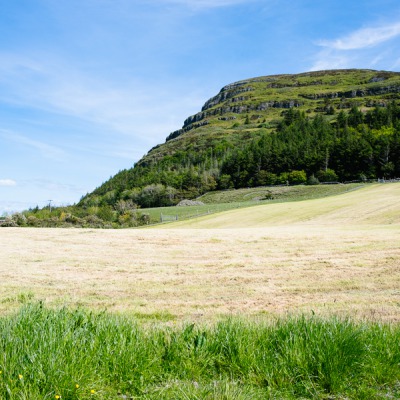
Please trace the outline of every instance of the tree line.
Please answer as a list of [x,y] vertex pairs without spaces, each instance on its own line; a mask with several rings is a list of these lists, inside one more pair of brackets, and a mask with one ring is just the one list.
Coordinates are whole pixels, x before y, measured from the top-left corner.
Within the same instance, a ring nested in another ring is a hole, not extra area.
[[233,146],[231,142],[223,139],[202,150],[180,150],[155,162],[137,165],[131,169],[122,171],[98,188],[90,195],[83,198],[79,204],[84,207],[107,205],[113,206],[119,201],[131,201],[142,207],[150,207],[174,205],[183,198],[192,198],[212,190],[282,184],[316,183],[320,182],[362,180],[381,178],[389,179],[400,176],[400,107],[394,101],[385,107],[376,107],[364,113],[358,107],[353,107],[347,112],[341,110],[335,117],[318,114],[313,118],[294,108],[288,110],[276,129],[271,133],[260,127],[259,132],[253,133],[254,139],[244,141]]

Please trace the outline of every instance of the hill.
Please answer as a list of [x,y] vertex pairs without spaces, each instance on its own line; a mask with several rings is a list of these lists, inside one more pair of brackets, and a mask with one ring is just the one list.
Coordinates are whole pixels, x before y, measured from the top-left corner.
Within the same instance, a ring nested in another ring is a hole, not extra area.
[[244,80],[224,86],[218,94],[207,101],[199,112],[185,120],[182,128],[168,135],[165,142],[152,148],[133,168],[119,172],[91,193],[83,197],[78,205],[86,208],[104,206],[129,208],[138,205],[142,207],[166,206],[176,204],[183,198],[194,198],[204,193],[218,189],[250,187],[283,183],[299,183],[338,180],[342,181],[400,177],[400,106],[400,73],[394,72],[355,69],[311,72],[293,75],[273,75]]
[[[275,75],[248,79],[227,85],[215,96],[208,100],[199,112],[185,120],[182,128],[168,135],[165,143],[155,146],[131,168],[119,172],[72,206],[34,208],[0,222],[0,226],[72,226],[104,228],[133,227],[160,220],[161,207],[175,206],[183,199],[195,199],[207,193],[232,189],[279,186],[289,187],[300,184],[317,185],[322,182],[366,182],[400,177],[400,73],[395,72],[353,69],[310,72],[292,75]],[[270,191],[263,191],[260,200],[269,199]],[[255,196],[241,200],[241,207]],[[210,199],[208,194],[202,200]],[[193,215],[188,210],[186,216]]]

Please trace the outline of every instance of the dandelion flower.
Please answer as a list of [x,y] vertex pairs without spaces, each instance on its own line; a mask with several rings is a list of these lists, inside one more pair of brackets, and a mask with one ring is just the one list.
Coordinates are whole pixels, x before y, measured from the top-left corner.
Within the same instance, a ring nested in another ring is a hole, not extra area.
[[79,384],[76,384],[75,387],[77,390],[79,388]]
[[21,374],[19,374],[18,377],[20,380],[23,379],[23,375]]
[[55,399],[59,399],[62,397],[59,395],[55,395]]
[[90,392],[91,394],[95,394],[95,390],[92,389]]

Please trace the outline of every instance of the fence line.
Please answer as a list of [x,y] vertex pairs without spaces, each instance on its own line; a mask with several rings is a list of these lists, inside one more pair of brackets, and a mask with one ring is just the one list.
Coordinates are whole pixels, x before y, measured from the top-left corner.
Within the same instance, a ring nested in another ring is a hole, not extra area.
[[160,221],[161,223],[165,222],[178,221],[178,215],[165,215],[161,213],[160,216]]
[[[210,214],[210,210],[206,211],[208,212],[202,213],[201,214],[199,213],[187,216],[186,215],[186,219],[196,218],[199,217],[203,216],[208,215]],[[216,211],[212,212],[214,213],[220,211],[218,210]]]
[[[166,215],[161,213],[160,216],[160,221],[161,223],[166,222],[178,221],[179,219],[179,215]],[[196,214],[188,215],[182,215],[180,218],[183,220],[200,217],[203,216],[211,214],[210,210],[208,208],[207,212],[199,213],[198,211]],[[212,212],[214,213],[219,211],[220,210],[216,210]]]

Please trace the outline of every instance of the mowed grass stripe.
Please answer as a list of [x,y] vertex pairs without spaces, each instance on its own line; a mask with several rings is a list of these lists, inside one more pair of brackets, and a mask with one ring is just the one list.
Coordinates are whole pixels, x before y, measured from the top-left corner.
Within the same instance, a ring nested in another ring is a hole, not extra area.
[[313,224],[328,224],[332,225],[361,224],[384,225],[400,223],[400,183],[390,183],[386,184],[375,184],[352,192],[325,198],[286,203],[270,204],[224,212],[217,215],[206,216],[188,221],[177,222],[165,228],[259,228],[270,225],[285,225],[302,223]]

